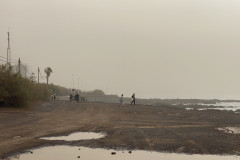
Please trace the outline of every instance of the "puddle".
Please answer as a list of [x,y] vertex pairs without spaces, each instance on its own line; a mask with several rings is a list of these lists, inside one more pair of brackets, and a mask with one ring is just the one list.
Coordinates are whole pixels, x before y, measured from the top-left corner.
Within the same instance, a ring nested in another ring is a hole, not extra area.
[[223,110],[221,111],[225,110],[228,111],[232,111],[236,112],[238,109],[231,107],[218,107],[214,108],[201,108],[197,110]]
[[14,139],[21,138],[21,136],[14,136],[16,137],[11,137]]
[[231,156],[225,155],[227,156],[213,155],[199,155],[195,154],[191,155],[171,153],[150,152],[141,150],[127,151],[121,150],[121,151],[101,149],[95,149],[84,147],[60,146],[53,146],[51,147],[46,147],[33,150],[32,149],[32,154],[28,152],[28,153],[23,154],[14,156],[7,159],[5,160],[54,160],[52,159],[61,160],[73,159],[90,160],[102,160],[106,159],[117,160],[125,160],[123,159],[132,160],[157,160],[161,159],[168,160],[194,160],[192,159],[201,160],[240,160],[240,156]]
[[67,136],[63,136],[51,137],[43,137],[39,139],[50,140],[56,140],[71,141],[86,140],[93,139],[97,139],[102,138],[106,136],[107,135],[102,133],[86,132],[75,132],[77,133],[73,133]]
[[194,108],[184,108],[187,110],[194,110]]
[[[209,106],[211,107],[201,108],[197,110],[206,110],[210,109],[219,110],[225,110],[232,111],[236,112],[236,113],[240,111],[240,102],[219,102],[221,103],[211,104],[205,104],[199,103],[195,104],[196,105],[205,106]],[[187,106],[190,105],[194,105],[194,104],[183,104]]]
[[227,127],[223,128],[218,128],[218,130],[223,131],[226,133],[236,134],[240,134],[240,127]]

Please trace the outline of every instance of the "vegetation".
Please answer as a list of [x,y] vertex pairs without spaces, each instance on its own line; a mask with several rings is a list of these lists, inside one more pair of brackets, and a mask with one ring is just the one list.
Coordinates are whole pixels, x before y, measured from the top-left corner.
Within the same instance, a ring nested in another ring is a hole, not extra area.
[[44,72],[45,72],[47,76],[46,75],[47,80],[47,84],[48,84],[49,78],[51,73],[53,72],[51,68],[50,67],[46,67],[48,68],[45,68]]
[[13,73],[12,68],[10,67],[6,67],[5,65],[1,65],[3,66],[0,66],[0,102],[2,105],[9,106],[21,107],[29,105],[29,103],[42,100],[46,100],[50,98],[51,91],[46,84],[36,84],[31,78],[31,80],[24,78],[23,78],[17,73]]
[[[34,73],[31,73],[28,79],[26,78],[20,77],[22,76],[18,73],[14,73],[11,67],[6,67],[6,65],[2,65],[1,67],[0,65],[0,106],[6,106],[21,107],[28,106],[30,103],[38,101],[48,100],[50,97],[50,95],[55,93],[58,96],[65,96],[70,94],[71,93],[71,89],[52,84],[49,85],[47,84],[39,83],[41,84],[36,83],[36,77]],[[107,96],[102,90],[96,89],[96,90],[84,92],[79,90],[78,92],[82,95],[86,96],[87,97],[103,97]],[[45,74],[46,73],[48,78],[47,79],[49,78],[51,73],[52,73],[52,69],[48,66],[45,70]],[[48,83],[48,79],[47,82]]]
[[64,87],[62,87],[58,85],[50,84],[49,86],[49,90],[50,89],[52,93],[54,93],[58,96],[66,96],[70,94],[71,91],[72,90]]
[[105,94],[102,90],[98,89],[95,90],[87,92],[85,92],[85,95],[88,97],[93,97],[97,96],[98,97],[105,96]]
[[36,82],[36,78],[35,73],[32,72],[30,75],[29,80],[33,82]]
[[[50,84],[48,87],[51,91],[52,94],[56,94],[58,96],[70,96],[68,95],[73,92],[72,91],[70,88],[66,88],[58,85]],[[87,97],[99,97],[110,96],[114,96],[114,97],[117,95],[105,95],[105,94],[102,90],[98,89],[96,89],[92,91],[87,91],[75,90],[75,93],[80,93],[78,94],[83,95]]]

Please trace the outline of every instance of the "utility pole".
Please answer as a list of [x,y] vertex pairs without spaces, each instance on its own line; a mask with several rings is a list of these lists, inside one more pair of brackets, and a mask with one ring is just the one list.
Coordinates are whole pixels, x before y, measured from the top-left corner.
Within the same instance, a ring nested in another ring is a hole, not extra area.
[[83,81],[81,79],[81,86],[82,92],[82,96],[84,96],[84,90],[83,85]]
[[21,74],[21,61],[19,57],[18,64],[18,73]]
[[72,76],[73,88],[74,90],[74,74],[72,74]]
[[8,42],[7,55],[7,65],[11,65],[11,55],[10,42],[10,32],[9,31],[7,32],[8,38]]
[[78,94],[79,92],[79,77],[78,79]]
[[38,68],[38,85],[39,83],[39,72],[40,74],[39,66]]

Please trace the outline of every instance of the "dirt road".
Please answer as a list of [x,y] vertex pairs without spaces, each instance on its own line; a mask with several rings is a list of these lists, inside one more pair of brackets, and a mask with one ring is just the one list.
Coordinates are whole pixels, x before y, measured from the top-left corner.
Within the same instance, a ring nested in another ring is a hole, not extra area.
[[[215,128],[232,126],[240,127],[240,114],[229,111],[222,111],[212,110],[204,111],[192,110],[188,111],[184,109],[164,106],[160,107],[152,106],[145,106],[141,105],[120,107],[116,104],[94,103],[72,103],[65,101],[51,101],[31,107],[27,109],[18,109],[0,108],[0,158],[4,158],[10,154],[34,147],[48,145],[64,144],[69,145],[81,145],[93,147],[136,149],[191,153],[218,154],[222,154],[226,153],[233,154],[240,152],[240,135],[228,134]],[[48,136],[62,135],[74,132],[75,131],[83,131],[104,132],[108,135],[106,138],[95,140],[88,140],[71,142],[39,140],[39,137]]]

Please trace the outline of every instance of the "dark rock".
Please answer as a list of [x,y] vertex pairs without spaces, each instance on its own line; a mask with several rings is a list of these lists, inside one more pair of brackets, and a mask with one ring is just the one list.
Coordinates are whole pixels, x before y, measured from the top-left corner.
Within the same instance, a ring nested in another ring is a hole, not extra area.
[[115,155],[117,153],[115,152],[111,152],[112,155]]
[[127,152],[131,154],[133,152],[131,151]]
[[80,156],[77,157],[80,158]]

